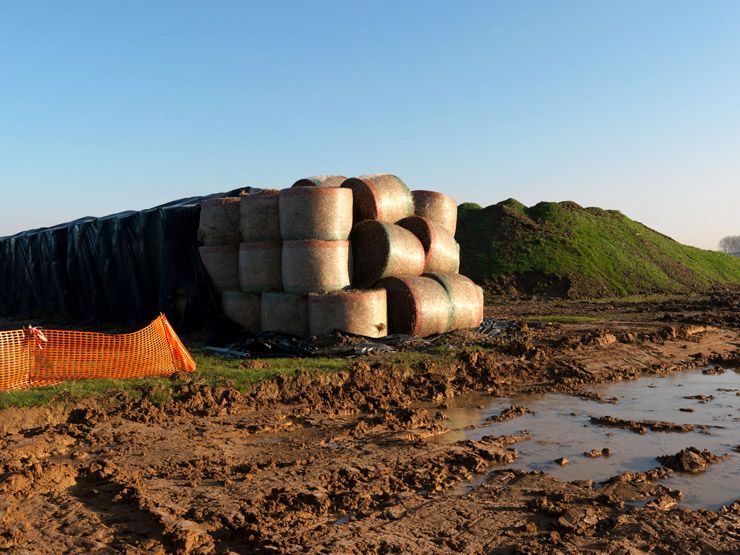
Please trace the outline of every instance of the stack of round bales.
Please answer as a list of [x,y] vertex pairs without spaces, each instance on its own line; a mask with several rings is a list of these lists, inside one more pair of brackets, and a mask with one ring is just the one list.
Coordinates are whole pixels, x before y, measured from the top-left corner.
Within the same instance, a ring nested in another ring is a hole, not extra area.
[[227,197],[225,198],[213,198],[202,201],[201,206],[198,234],[200,256],[206,271],[217,290],[221,292],[239,290],[238,270],[239,238],[239,197]]
[[244,195],[239,199],[221,199],[204,205],[199,236],[203,245],[201,253],[210,275],[223,293],[223,312],[248,330],[278,331],[299,336],[318,335],[338,331],[373,337],[394,333],[425,336],[462,328],[477,328],[483,317],[483,291],[466,277],[459,275],[460,249],[454,238],[458,210],[453,198],[433,191],[410,191],[402,180],[388,173],[349,178],[334,175],[309,177],[296,181],[291,188]]
[[351,236],[353,260],[353,286],[382,288],[386,291],[389,332],[423,336],[450,331],[454,329],[477,327],[482,320],[483,310],[482,290],[466,277],[459,275],[460,249],[454,237],[457,219],[457,205],[452,197],[433,191],[409,191],[405,184],[396,176],[375,174],[346,180],[342,186],[353,191],[355,221]]

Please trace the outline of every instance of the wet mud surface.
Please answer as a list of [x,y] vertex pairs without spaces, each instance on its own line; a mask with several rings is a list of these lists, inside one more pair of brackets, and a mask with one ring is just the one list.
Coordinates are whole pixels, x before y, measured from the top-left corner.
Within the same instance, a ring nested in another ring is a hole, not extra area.
[[[427,359],[408,366],[390,355],[357,359],[348,371],[317,375],[298,372],[295,378],[280,377],[257,385],[245,393],[183,381],[176,399],[161,405],[114,395],[72,406],[0,411],[0,550],[21,553],[536,553],[591,551],[614,553],[730,553],[740,542],[740,490],[705,498],[687,482],[737,472],[739,439],[727,425],[738,416],[733,370],[740,359],[740,328],[719,312],[701,321],[668,320],[524,327],[497,345],[466,336],[467,347],[445,359]],[[635,384],[670,397],[671,403],[655,400],[653,414],[642,406]],[[657,447],[634,460],[624,456],[626,438]],[[692,430],[654,430],[649,421],[670,424]],[[613,417],[618,425],[604,427],[590,418]],[[622,427],[622,420],[645,429],[644,434]]]

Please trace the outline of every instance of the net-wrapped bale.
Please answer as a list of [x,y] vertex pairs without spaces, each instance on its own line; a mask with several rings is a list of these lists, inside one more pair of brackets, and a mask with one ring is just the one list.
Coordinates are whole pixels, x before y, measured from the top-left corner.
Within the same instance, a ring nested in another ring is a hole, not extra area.
[[350,285],[349,264],[349,241],[340,241],[303,240],[299,241],[283,241],[282,266],[283,289],[287,292],[297,294],[306,294],[310,292],[326,292],[342,289]]
[[239,243],[240,197],[219,198],[207,199],[201,202],[201,206],[198,233],[198,239],[201,244],[207,246],[233,245]]
[[278,241],[252,242],[245,242],[240,245],[238,266],[239,270],[239,288],[244,292],[257,292],[278,291],[282,290],[282,242]]
[[260,192],[242,195],[240,201],[240,233],[242,241],[246,242],[269,241],[281,240],[279,212],[279,190],[266,190]]
[[354,226],[350,238],[352,250],[353,271],[352,275],[353,285],[360,288],[368,288],[372,286],[383,277],[394,275],[420,275],[424,272],[425,258],[424,248],[418,238],[411,232],[397,225],[371,220],[367,220]]
[[275,331],[304,337],[309,336],[308,305],[306,296],[297,295],[281,292],[263,293],[261,301],[261,331]]
[[292,187],[340,187],[347,178],[345,176],[335,175],[322,175],[320,176],[313,176],[301,179],[295,182]]
[[394,223],[403,218],[414,214],[413,199],[410,191],[404,182],[398,177],[388,174],[375,174],[346,179],[341,187],[351,189],[353,193],[353,206],[354,222],[358,223],[364,220],[377,220],[389,223]]
[[452,319],[450,330],[476,328],[482,323],[484,311],[483,289],[467,277],[456,273],[431,273],[423,275],[440,283],[448,293],[452,307]]
[[453,236],[437,223],[419,216],[412,216],[398,221],[399,226],[412,232],[422,243],[425,253],[425,272],[458,272],[460,262],[460,248]]
[[313,239],[329,241],[347,240],[352,227],[352,219],[353,195],[351,190],[339,188],[305,187],[295,187],[280,191],[279,200],[280,227],[281,235],[284,240],[306,240]]
[[427,277],[415,276],[394,276],[385,278],[378,282],[377,286],[385,289],[387,293],[387,298],[389,333],[393,334],[397,333],[423,337],[449,331],[452,318],[452,308],[449,296],[443,286],[435,280]]
[[239,291],[227,291],[222,294],[222,309],[225,316],[245,329],[254,333],[259,333],[261,324],[261,294],[251,293],[246,293]]
[[217,290],[221,292],[239,290],[239,245],[227,245],[225,246],[205,246],[199,247],[199,252],[201,260],[206,271]]
[[415,214],[432,221],[443,227],[449,234],[454,236],[456,231],[457,217],[457,205],[455,200],[449,196],[435,191],[423,190],[416,190],[412,192]]
[[387,296],[384,288],[374,290],[346,290],[327,293],[311,293],[308,298],[309,324],[311,335],[322,335],[336,330],[349,333],[371,337],[383,337],[388,334],[387,313]]

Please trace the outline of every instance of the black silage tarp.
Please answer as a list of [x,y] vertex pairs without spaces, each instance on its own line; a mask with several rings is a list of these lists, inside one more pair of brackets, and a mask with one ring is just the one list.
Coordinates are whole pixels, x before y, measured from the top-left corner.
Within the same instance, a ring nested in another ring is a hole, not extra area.
[[[202,326],[217,309],[218,295],[213,288],[198,255],[197,232],[200,213],[200,201],[207,197],[190,197],[142,211],[130,211],[98,218],[84,218],[52,227],[27,231],[8,237],[0,237],[0,318],[19,319],[23,318],[65,320],[71,323],[95,325],[120,324],[134,326],[147,323],[162,311],[175,326],[193,329]],[[245,188],[210,196],[237,196]],[[176,309],[184,303],[184,314]]]

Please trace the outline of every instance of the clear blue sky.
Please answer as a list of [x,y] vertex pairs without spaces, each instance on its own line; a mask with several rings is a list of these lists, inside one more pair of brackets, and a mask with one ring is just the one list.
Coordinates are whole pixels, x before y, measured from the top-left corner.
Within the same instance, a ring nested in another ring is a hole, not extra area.
[[686,243],[713,249],[723,235],[740,233],[740,2],[734,1],[438,1],[238,1],[0,1],[0,235],[90,215],[147,207],[179,197],[247,186],[286,187],[299,177],[321,173],[395,172],[413,188],[432,188],[485,205],[513,196],[528,205],[543,200],[564,200],[616,209]]

